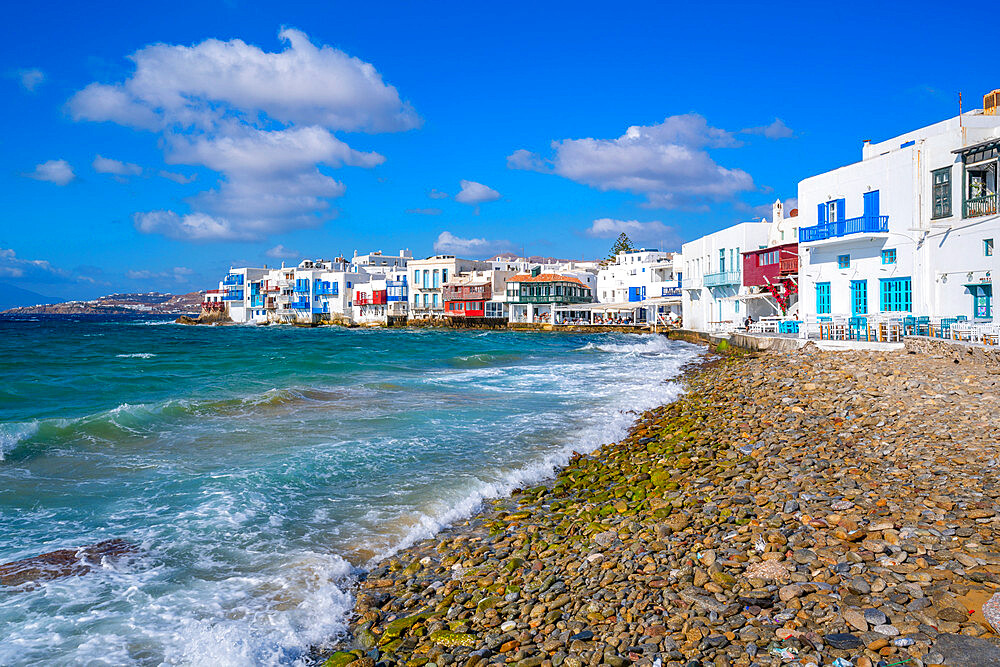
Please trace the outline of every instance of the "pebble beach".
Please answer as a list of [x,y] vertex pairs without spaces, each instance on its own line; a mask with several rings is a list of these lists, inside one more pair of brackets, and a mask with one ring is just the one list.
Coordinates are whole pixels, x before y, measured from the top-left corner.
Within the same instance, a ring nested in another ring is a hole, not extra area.
[[819,351],[812,345],[788,353],[720,353],[686,373],[687,392],[676,402],[642,413],[626,439],[576,457],[549,482],[487,505],[482,512],[373,566],[356,592],[351,635],[314,652],[326,667],[426,667],[508,665],[531,667],[734,665],[1000,665],[997,606],[1000,577],[998,454],[998,369],[925,354]]

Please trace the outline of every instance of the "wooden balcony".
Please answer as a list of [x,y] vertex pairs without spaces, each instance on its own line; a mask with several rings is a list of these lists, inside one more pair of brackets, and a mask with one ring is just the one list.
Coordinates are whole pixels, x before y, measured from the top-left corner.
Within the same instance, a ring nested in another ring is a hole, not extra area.
[[780,265],[779,270],[781,275],[797,274],[799,269],[799,259],[797,255],[793,257],[785,258],[780,259]]

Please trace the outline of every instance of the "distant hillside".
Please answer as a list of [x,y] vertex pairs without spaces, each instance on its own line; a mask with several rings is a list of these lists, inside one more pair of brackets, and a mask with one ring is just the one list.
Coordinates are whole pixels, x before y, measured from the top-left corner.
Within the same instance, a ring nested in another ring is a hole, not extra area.
[[49,304],[58,302],[60,299],[43,295],[32,291],[4,283],[0,283],[0,310],[23,306],[32,306],[40,304]]
[[200,291],[179,295],[155,292],[143,293],[123,293],[104,296],[88,301],[72,301],[42,304],[37,303],[29,306],[9,308],[1,312],[7,314],[30,315],[35,314],[62,315],[111,315],[134,314],[177,315],[199,314],[205,293]]

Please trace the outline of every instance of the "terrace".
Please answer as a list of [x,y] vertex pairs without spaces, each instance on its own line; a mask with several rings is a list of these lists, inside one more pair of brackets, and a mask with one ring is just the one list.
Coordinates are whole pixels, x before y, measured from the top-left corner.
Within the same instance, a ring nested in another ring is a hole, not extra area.
[[859,234],[877,234],[888,233],[888,215],[882,216],[863,216],[832,222],[821,223],[810,227],[799,228],[799,242],[804,243],[813,242]]

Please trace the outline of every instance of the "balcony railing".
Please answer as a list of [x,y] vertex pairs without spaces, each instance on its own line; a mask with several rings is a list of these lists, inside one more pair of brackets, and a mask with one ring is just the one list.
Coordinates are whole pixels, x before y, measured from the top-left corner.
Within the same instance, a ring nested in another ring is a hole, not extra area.
[[682,289],[697,289],[702,287],[702,280],[695,278],[686,278],[682,280]]
[[998,211],[998,194],[994,194],[968,199],[965,203],[965,217],[970,218],[996,214]]
[[242,291],[234,291],[226,294],[222,297],[222,301],[241,301],[244,299],[244,295]]
[[798,268],[799,260],[798,255],[794,257],[786,258],[781,259],[779,263],[779,270],[781,275],[798,273]]
[[473,300],[488,300],[492,298],[492,292],[489,285],[470,287],[452,287],[446,286],[443,288],[442,299],[445,301]]
[[296,293],[303,293],[307,294],[310,292],[310,288],[308,284],[296,284],[293,290]]
[[315,294],[319,296],[328,296],[339,295],[339,285],[332,285],[328,287],[316,287]]
[[290,302],[289,307],[296,310],[310,310],[310,305],[309,300],[305,299],[301,299]]
[[681,286],[672,286],[670,287],[661,287],[661,297],[674,297],[681,296]]
[[223,280],[223,285],[228,286],[233,286],[242,285],[244,278],[242,274],[230,274],[225,276]]
[[217,301],[209,302],[206,301],[201,304],[203,309],[209,312],[218,311],[225,311],[225,304],[221,302]]
[[513,303],[535,303],[540,304],[557,303],[569,304],[584,303],[591,303],[592,299],[588,296],[547,295],[523,295],[508,293],[508,300]]
[[711,273],[704,276],[704,285],[707,287],[714,287],[740,284],[741,280],[741,274],[737,271],[726,271],[722,272]]
[[884,216],[863,216],[830,223],[823,223],[809,227],[799,229],[799,239],[802,243],[841,237],[854,234],[888,233],[888,215]]

